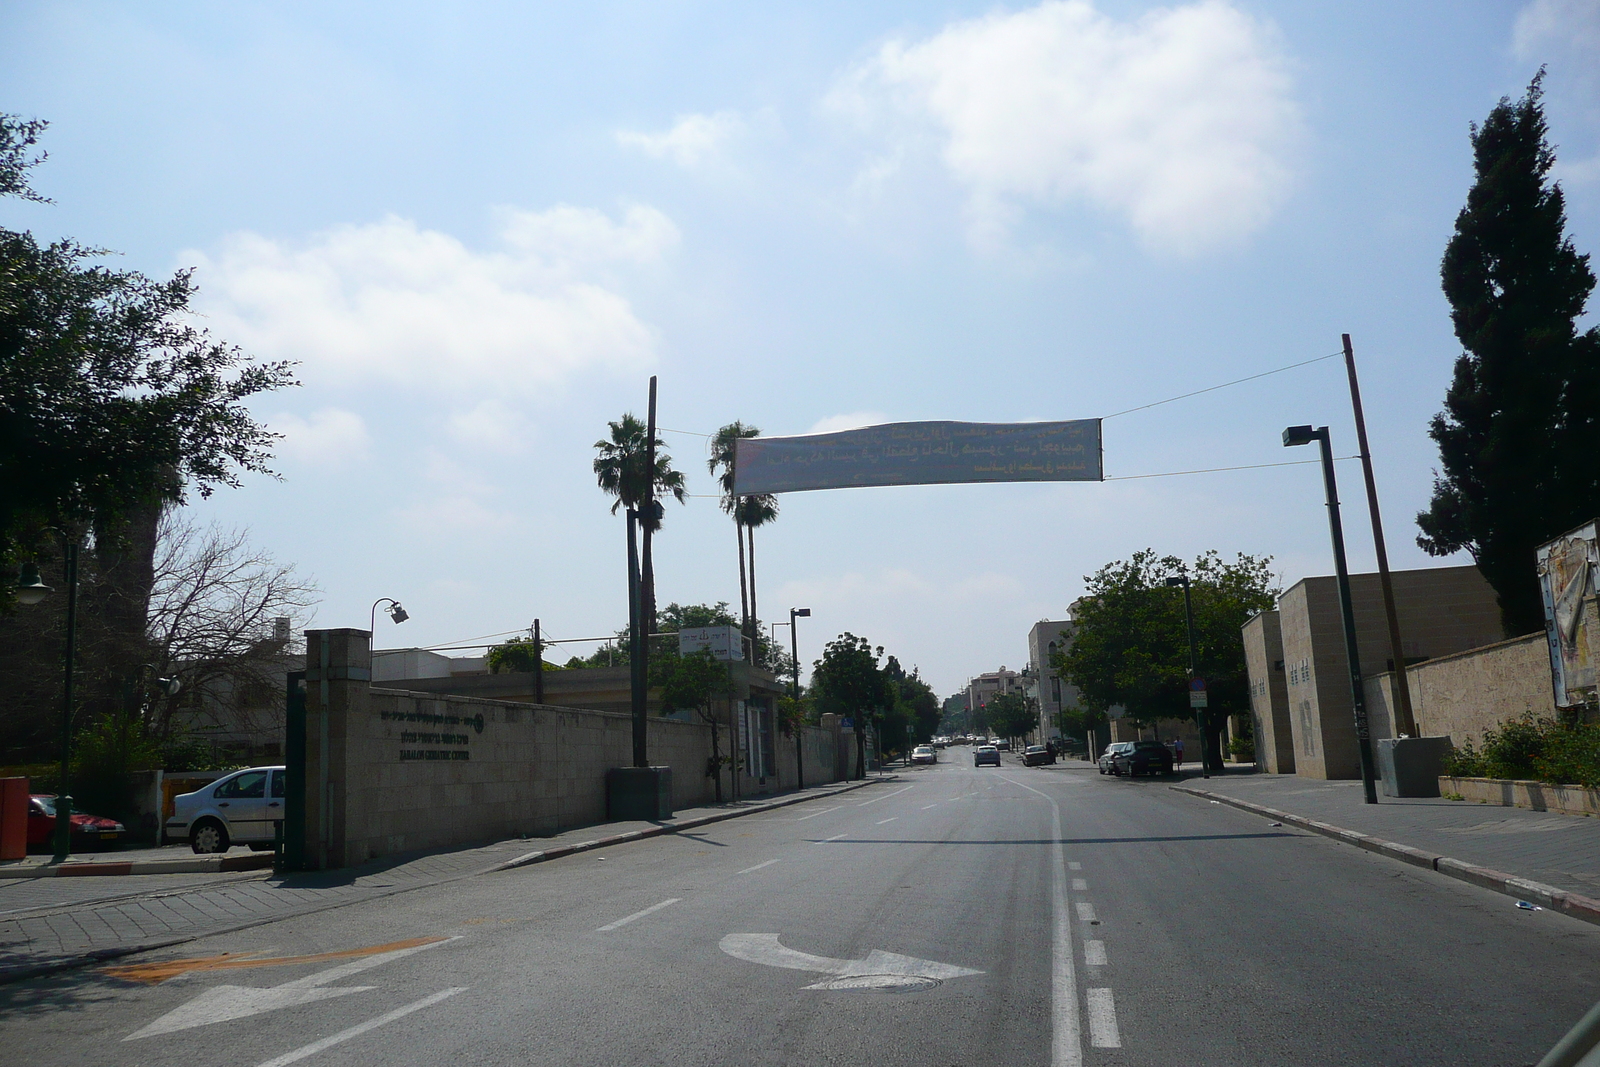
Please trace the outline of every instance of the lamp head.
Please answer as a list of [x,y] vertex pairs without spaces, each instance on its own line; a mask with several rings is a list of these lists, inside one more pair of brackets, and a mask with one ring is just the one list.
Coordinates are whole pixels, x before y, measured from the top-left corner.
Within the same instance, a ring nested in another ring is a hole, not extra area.
[[1285,447],[1299,446],[1311,443],[1317,436],[1313,426],[1309,425],[1287,427],[1283,432],[1282,440]]
[[21,565],[15,592],[17,599],[21,604],[30,606],[39,603],[52,591],[51,587],[43,583],[36,563],[29,561]]
[[791,614],[795,617],[800,617],[809,618],[811,615],[811,609],[807,608],[797,608],[791,609]]
[[1167,587],[1173,587],[1188,586],[1188,576],[1177,576],[1175,577],[1169,577],[1164,580]]
[[387,610],[395,624],[399,624],[407,621],[409,615],[399,603],[395,602]]

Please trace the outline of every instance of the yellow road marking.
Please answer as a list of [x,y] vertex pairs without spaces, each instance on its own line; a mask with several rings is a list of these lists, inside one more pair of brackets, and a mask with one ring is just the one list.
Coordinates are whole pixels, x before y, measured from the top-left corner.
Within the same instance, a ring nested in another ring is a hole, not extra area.
[[446,940],[441,937],[423,937],[355,949],[299,956],[259,958],[257,953],[227,953],[211,957],[191,958],[102,968],[102,973],[118,979],[149,984],[157,984],[182,974],[201,971],[229,970],[322,962],[332,960],[356,958],[424,945]]

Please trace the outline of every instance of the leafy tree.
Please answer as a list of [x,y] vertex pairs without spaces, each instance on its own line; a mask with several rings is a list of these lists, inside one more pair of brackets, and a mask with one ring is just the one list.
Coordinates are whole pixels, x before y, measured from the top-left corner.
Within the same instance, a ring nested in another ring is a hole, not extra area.
[[[1114,705],[1125,706],[1127,719],[1140,726],[1152,726],[1160,719],[1195,719],[1187,697],[1188,649],[1182,588],[1166,587],[1165,579],[1185,573],[1184,561],[1146,549],[1135,553],[1129,560],[1110,563],[1086,579],[1087,591],[1078,609],[1074,642],[1053,657],[1052,666],[1080,691],[1080,705],[1101,715]],[[1277,593],[1269,568],[1270,558],[1239,554],[1234,563],[1225,563],[1215,551],[1208,551],[1189,568],[1198,668],[1208,687],[1209,709],[1204,721],[1215,769],[1220,769],[1219,737],[1226,715],[1247,713],[1249,700],[1241,627],[1251,616],[1274,605]]]
[[[259,363],[193,325],[191,272],[183,271],[164,281],[93,265],[105,252],[65,240],[41,247],[29,233],[0,228],[0,565],[13,566],[17,552],[35,553],[51,529],[60,537],[85,539],[90,528],[109,533],[124,515],[165,502],[181,502],[191,484],[204,497],[220,485],[238,486],[241,471],[268,473],[269,446],[276,436],[254,419],[244,401],[257,394],[294,384],[288,362]],[[27,171],[44,158],[29,153],[46,124],[0,114],[0,194],[45,203],[28,185]],[[0,582],[0,605],[11,602],[13,582]]]
[[515,637],[490,648],[487,657],[487,663],[490,673],[532,673],[538,667],[546,672],[567,669],[562,666],[541,658],[544,650],[540,645],[547,647],[547,643],[542,641],[537,643],[530,637]]
[[988,725],[998,737],[1009,739],[1023,737],[1034,731],[1038,724],[1037,708],[1028,698],[1018,693],[1002,693],[990,698],[986,706]]
[[1563,192],[1548,176],[1555,160],[1542,105],[1542,69],[1520,101],[1501,100],[1471,135],[1476,177],[1442,260],[1441,276],[1456,335],[1463,346],[1442,411],[1431,421],[1430,434],[1439,447],[1441,467],[1429,508],[1418,515],[1419,545],[1435,556],[1468,549],[1497,595],[1507,635],[1543,629],[1543,607],[1534,565],[1535,546],[1600,513],[1600,394],[1600,327],[1579,334],[1576,324],[1596,283],[1585,255],[1578,254],[1566,234]]
[[711,729],[713,752],[707,767],[707,776],[714,779],[716,802],[722,802],[721,767],[733,763],[733,757],[723,757],[720,751],[719,718],[715,710],[715,701],[734,698],[737,694],[727,663],[716,659],[705,649],[674,658],[662,684],[662,705],[667,710],[692,709]]
[[846,632],[825,645],[823,656],[813,664],[812,686],[819,712],[850,717],[854,722],[858,753],[858,777],[865,777],[865,730],[867,719],[893,705],[894,697],[879,666],[879,658],[883,653],[882,645],[874,648],[868,640]]
[[594,443],[598,454],[592,465],[601,490],[615,497],[611,510],[614,515],[620,507],[638,511],[642,537],[640,560],[641,572],[642,613],[647,633],[653,629],[656,613],[652,545],[652,537],[662,526],[663,513],[658,506],[651,515],[642,511],[648,496],[658,503],[668,495],[683,504],[688,497],[683,473],[674,470],[664,442],[658,436],[654,442],[654,470],[650,469],[651,442],[646,424],[630,413],[618,421],[608,423],[610,436]]

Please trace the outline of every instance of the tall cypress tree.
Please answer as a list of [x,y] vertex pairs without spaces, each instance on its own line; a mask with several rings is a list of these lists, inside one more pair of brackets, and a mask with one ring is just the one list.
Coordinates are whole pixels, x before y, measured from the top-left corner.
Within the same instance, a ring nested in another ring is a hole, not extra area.
[[1534,556],[1535,547],[1600,512],[1600,329],[1578,334],[1576,326],[1595,283],[1586,254],[1579,255],[1566,235],[1563,190],[1547,177],[1555,160],[1542,105],[1542,69],[1520,101],[1501,99],[1481,127],[1471,127],[1476,177],[1443,258],[1440,275],[1462,349],[1442,412],[1431,421],[1430,435],[1439,447],[1441,464],[1429,509],[1418,514],[1419,545],[1435,556],[1468,549],[1496,593],[1508,636],[1544,627]]

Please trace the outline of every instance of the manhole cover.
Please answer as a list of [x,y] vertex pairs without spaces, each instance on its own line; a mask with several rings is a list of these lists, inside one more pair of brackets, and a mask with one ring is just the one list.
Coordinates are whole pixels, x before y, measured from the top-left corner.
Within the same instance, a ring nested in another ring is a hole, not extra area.
[[940,984],[939,980],[918,976],[885,974],[842,976],[820,986],[829,990],[874,992],[898,994],[919,992],[934,988]]

